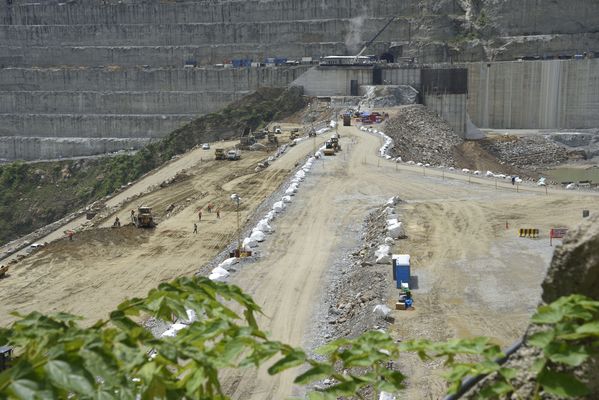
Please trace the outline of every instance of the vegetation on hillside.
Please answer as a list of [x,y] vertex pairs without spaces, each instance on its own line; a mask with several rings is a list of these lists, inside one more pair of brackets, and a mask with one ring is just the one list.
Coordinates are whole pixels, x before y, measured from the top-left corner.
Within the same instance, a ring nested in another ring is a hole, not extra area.
[[[268,373],[274,375],[291,368],[300,367],[294,383],[305,386],[326,378],[331,382],[323,389],[310,393],[308,398],[329,400],[374,394],[376,399],[382,391],[396,393],[403,389],[405,376],[392,366],[404,352],[416,352],[422,359],[440,358],[445,360],[449,392],[457,392],[464,377],[495,373],[497,378],[479,392],[479,398],[510,398],[515,389],[512,383],[520,372],[515,368],[500,365],[496,360],[502,356],[500,349],[486,337],[436,343],[424,340],[405,341],[399,345],[384,331],[368,332],[357,338],[336,340],[319,349],[320,359],[313,359],[304,350],[270,339],[257,325],[255,315],[262,312],[258,305],[237,287],[199,277],[183,277],[150,291],[146,298],[134,298],[124,302],[105,319],[86,329],[78,324],[79,317],[61,313],[47,316],[36,312],[21,317],[8,328],[0,328],[0,344],[13,346],[17,354],[12,366],[0,374],[0,397],[20,399],[228,399],[219,377],[221,371],[269,364]],[[569,398],[585,395],[589,390],[571,371],[596,354],[599,335],[599,302],[576,294],[539,308],[533,319],[537,332],[528,338],[528,344],[543,351],[531,370],[536,387],[531,398],[540,399],[546,394]],[[137,321],[149,316],[170,322],[175,317],[187,324],[173,337],[156,338]]]
[[174,156],[185,152],[202,142],[231,138],[238,135],[246,127],[256,129],[271,121],[289,116],[308,104],[298,88],[282,89],[262,88],[217,112],[203,116],[173,132],[163,139],[149,145],[132,155],[120,155],[98,159],[74,160],[27,164],[19,162],[0,166],[0,182],[2,189],[0,193],[0,245],[19,236],[29,233],[113,192],[122,186],[137,179],[142,175],[160,166]]

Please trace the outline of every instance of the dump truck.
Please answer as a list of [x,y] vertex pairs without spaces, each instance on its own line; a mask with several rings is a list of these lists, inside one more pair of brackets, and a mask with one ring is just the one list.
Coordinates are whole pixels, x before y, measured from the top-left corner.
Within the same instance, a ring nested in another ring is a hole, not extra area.
[[132,213],[132,221],[137,228],[154,228],[156,225],[152,215],[152,208],[145,206],[140,206],[136,215]]
[[233,149],[228,151],[226,156],[227,160],[231,161],[235,161],[240,159],[241,157],[241,151],[236,149]]
[[220,148],[216,148],[218,149],[215,149],[215,160],[225,160],[226,158],[225,154],[224,149]]

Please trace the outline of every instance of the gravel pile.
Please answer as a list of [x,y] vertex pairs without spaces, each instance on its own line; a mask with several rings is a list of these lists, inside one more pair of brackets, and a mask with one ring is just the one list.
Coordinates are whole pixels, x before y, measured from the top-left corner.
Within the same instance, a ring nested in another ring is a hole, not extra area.
[[566,149],[548,138],[543,136],[529,136],[525,137],[505,136],[499,138],[485,139],[481,141],[481,146],[490,153],[506,164],[519,168],[533,169],[541,167],[541,168],[557,164],[566,161],[570,159],[570,152]]
[[394,140],[395,145],[391,155],[395,157],[399,156],[404,161],[410,161],[456,167],[453,155],[453,149],[462,143],[463,139],[456,134],[446,121],[441,118],[434,112],[421,105],[412,105],[401,108],[400,113],[386,122],[385,133]]

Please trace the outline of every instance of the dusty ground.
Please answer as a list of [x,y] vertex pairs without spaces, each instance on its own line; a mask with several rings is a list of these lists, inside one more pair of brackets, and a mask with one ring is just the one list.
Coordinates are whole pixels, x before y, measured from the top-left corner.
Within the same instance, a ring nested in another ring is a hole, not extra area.
[[[313,149],[313,141],[306,141],[292,148],[263,172],[254,173],[254,166],[268,154],[246,152],[239,162],[213,161],[213,151],[193,151],[142,181],[110,201],[116,204],[145,188],[161,182],[184,168],[191,177],[156,191],[123,206],[120,211],[106,218],[102,228],[77,233],[72,241],[62,238],[65,227],[41,241],[50,241],[55,238],[59,239],[11,267],[9,277],[0,281],[0,315],[3,321],[8,322],[15,318],[8,315],[11,311],[17,310],[22,313],[37,310],[45,312],[62,311],[78,314],[93,320],[104,316],[125,298],[142,295],[159,283],[184,274],[192,274],[227,246],[236,236],[236,218],[233,205],[229,198],[230,194],[237,193],[242,197],[241,216],[243,222],[266,197],[283,182],[296,163]],[[140,204],[151,205],[160,217],[158,227],[153,230],[140,230],[124,226],[118,230],[109,228],[117,214],[123,223],[129,222],[129,213]],[[182,211],[169,218],[165,218],[165,209],[172,203],[185,205]],[[208,213],[206,207],[210,202],[221,209],[221,219],[217,219],[215,213]],[[199,231],[197,235],[192,234],[194,221],[198,223]],[[70,230],[85,220],[80,220],[68,225]],[[202,222],[198,221],[198,209],[203,209]]]
[[[330,276],[339,272],[334,267],[348,250],[346,241],[358,243],[359,237],[348,238],[348,232],[357,232],[367,214],[391,196],[398,195],[407,202],[399,209],[407,225],[408,239],[397,243],[394,253],[411,253],[419,287],[415,291],[416,311],[395,313],[396,322],[391,331],[399,337],[441,339],[455,336],[488,335],[505,345],[519,337],[539,297],[539,286],[551,252],[546,234],[551,225],[575,226],[584,208],[599,213],[597,195],[543,189],[524,185],[517,191],[509,183],[392,163],[375,157],[381,140],[351,127],[340,129],[343,153],[316,163],[287,212],[272,224],[276,230],[260,249],[263,257],[233,275],[233,280],[256,299],[267,315],[258,322],[277,339],[296,345],[313,343],[318,332],[317,308],[324,301]],[[235,191],[243,198],[242,221],[284,181],[297,162],[313,149],[313,141],[303,141],[262,173],[248,173],[261,157],[252,154],[237,162],[199,162],[200,153],[190,153],[161,172],[172,177],[176,163],[183,163],[191,177],[148,195],[143,202],[162,210],[174,201],[188,205],[175,215],[161,221],[155,231],[138,231],[132,228],[94,230],[76,235],[73,243],[63,239],[15,265],[8,279],[0,281],[0,315],[9,322],[8,311],[64,311],[82,314],[91,320],[101,317],[124,298],[141,295],[160,282],[196,271],[235,238],[235,215],[227,198]],[[247,370],[222,373],[227,390],[236,399],[280,399],[303,392],[292,385],[293,372],[270,378],[264,371]],[[405,358],[400,366],[410,377],[408,399],[438,398],[444,389],[432,370],[413,358]],[[224,209],[221,221],[205,211],[196,236],[191,233],[199,209],[211,202]],[[546,236],[539,240],[517,239],[514,230],[520,227],[538,227]],[[129,210],[137,204],[126,204],[118,214],[126,222]],[[104,223],[108,226],[115,217],[111,215]],[[392,306],[394,298],[383,299]],[[504,229],[506,219],[511,229]]]

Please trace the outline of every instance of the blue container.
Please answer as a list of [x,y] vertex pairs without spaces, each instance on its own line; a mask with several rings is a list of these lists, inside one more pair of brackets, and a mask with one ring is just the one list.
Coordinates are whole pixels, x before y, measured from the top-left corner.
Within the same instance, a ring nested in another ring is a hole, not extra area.
[[410,267],[410,259],[409,255],[394,255],[392,259],[393,261],[393,278],[396,282],[396,286],[398,289],[401,288],[401,282],[410,284],[410,278],[411,274]]

